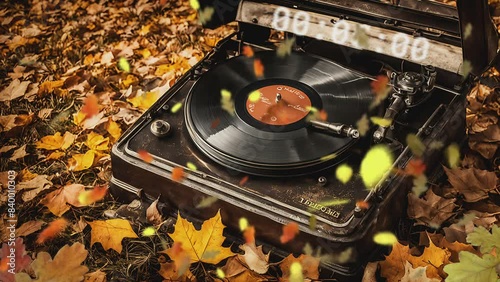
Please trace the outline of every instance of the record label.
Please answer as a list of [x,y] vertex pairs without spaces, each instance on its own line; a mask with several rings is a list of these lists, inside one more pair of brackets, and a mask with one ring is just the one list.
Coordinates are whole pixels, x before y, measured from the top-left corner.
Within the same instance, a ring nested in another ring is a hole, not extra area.
[[263,123],[271,125],[286,125],[294,123],[302,119],[307,116],[312,105],[311,101],[306,93],[300,90],[291,86],[274,84],[263,87],[257,90],[260,92],[260,97],[258,101],[254,101],[249,97],[246,102],[246,108],[249,114],[255,119]]

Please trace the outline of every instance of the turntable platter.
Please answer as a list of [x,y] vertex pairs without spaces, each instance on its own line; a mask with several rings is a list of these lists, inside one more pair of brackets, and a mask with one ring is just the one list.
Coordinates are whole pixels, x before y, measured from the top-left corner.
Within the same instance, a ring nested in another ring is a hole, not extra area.
[[[250,174],[269,176],[286,176],[308,174],[333,165],[342,160],[341,155],[357,141],[351,138],[325,134],[311,129],[308,125],[307,117],[311,109],[325,110],[329,122],[353,125],[367,111],[372,99],[369,79],[324,59],[304,54],[293,53],[285,59],[277,57],[273,51],[257,52],[255,56],[261,60],[265,68],[263,77],[256,77],[254,70],[254,59],[243,56],[235,57],[211,69],[200,77],[191,90],[186,100],[185,118],[189,134],[196,146],[211,159],[227,167]],[[229,91],[234,102],[234,113],[227,112],[221,105],[221,89]],[[256,101],[248,97],[255,91],[260,91],[260,98]],[[212,125],[216,120],[220,121],[216,127]]]

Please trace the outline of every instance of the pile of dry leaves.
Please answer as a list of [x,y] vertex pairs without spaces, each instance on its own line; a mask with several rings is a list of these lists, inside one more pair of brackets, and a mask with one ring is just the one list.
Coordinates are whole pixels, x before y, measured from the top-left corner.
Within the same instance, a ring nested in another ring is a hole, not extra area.
[[[147,208],[137,201],[124,206],[114,201],[106,189],[110,174],[110,148],[123,132],[173,84],[175,80],[203,57],[219,39],[232,32],[234,25],[204,31],[197,22],[196,1],[157,1],[137,0],[115,1],[62,1],[34,0],[0,4],[0,53],[0,210],[4,216],[0,223],[0,235],[3,243],[0,253],[0,281],[76,281],[159,281],[163,280],[202,281],[208,280],[241,281],[297,281],[318,279],[320,261],[329,259],[346,260],[351,254],[319,254],[307,247],[299,257],[291,255],[281,261],[274,261],[255,244],[253,227],[244,218],[239,221],[245,243],[235,250],[223,245],[223,220],[218,214],[205,222],[199,230],[180,216],[175,220],[161,216],[157,201]],[[466,153],[460,166],[446,170],[448,183],[432,186],[421,197],[409,192],[408,216],[414,225],[406,238],[384,240],[394,247],[384,261],[367,265],[364,280],[375,281],[383,277],[389,281],[439,281],[447,277],[450,282],[473,277],[494,282],[499,272],[500,257],[497,253],[500,246],[500,192],[498,188],[500,130],[498,120],[500,112],[500,91],[478,84],[468,96],[467,119],[470,149]],[[283,228],[282,242],[292,241],[299,227],[292,223]],[[11,246],[15,246],[15,277],[10,270]],[[486,75],[500,77],[494,69]],[[10,181],[15,181],[15,193],[11,189]],[[188,239],[186,232],[194,235]]]

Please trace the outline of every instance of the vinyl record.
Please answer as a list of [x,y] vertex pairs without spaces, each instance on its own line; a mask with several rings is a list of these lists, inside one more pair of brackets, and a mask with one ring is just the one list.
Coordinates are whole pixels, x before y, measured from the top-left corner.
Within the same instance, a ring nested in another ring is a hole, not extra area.
[[[287,176],[308,174],[334,165],[345,151],[355,143],[354,139],[325,133],[311,128],[307,117],[311,109],[325,110],[328,122],[352,125],[367,111],[372,99],[369,79],[325,59],[305,54],[293,53],[285,58],[279,58],[272,51],[256,52],[255,58],[242,56],[232,58],[204,73],[193,86],[186,100],[185,119],[188,131],[193,141],[200,150],[213,160],[227,167],[250,174],[268,176]],[[234,111],[229,112],[221,104],[221,92],[222,88],[230,92],[234,103]],[[254,59],[261,60],[264,67],[264,76],[256,77],[254,70]],[[260,98],[256,101],[248,96],[255,91],[260,91]],[[332,158],[332,153],[339,157]]]

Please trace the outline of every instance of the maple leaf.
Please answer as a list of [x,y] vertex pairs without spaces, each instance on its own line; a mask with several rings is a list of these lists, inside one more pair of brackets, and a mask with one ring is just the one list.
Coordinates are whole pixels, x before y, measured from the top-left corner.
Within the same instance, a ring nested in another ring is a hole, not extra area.
[[[224,259],[234,255],[231,251],[230,248],[222,247],[225,238],[222,234],[224,228],[219,211],[215,216],[205,221],[202,225],[200,230],[196,230],[192,223],[181,217],[179,212],[176,222],[174,232],[168,235],[176,242],[182,243],[183,247],[189,255],[191,263],[198,262],[203,262],[212,264],[216,264]],[[169,250],[163,252],[168,254]]]
[[496,189],[497,178],[495,172],[491,172],[474,168],[464,169],[449,169],[444,167],[445,172],[451,185],[459,192],[464,195],[466,202],[476,202],[480,200],[488,198],[488,192]]
[[50,240],[54,238],[64,231],[68,225],[68,221],[62,217],[51,222],[38,236],[36,243],[38,244],[42,244],[49,240]]
[[421,267],[413,268],[411,264],[407,261],[406,260],[405,267],[405,274],[400,281],[401,282],[438,282],[442,280],[435,278],[428,278],[426,274],[426,271],[427,267]]
[[235,256],[228,259],[225,265],[221,269],[224,273],[225,278],[221,281],[236,282],[261,281],[271,281],[272,277],[262,275],[248,269],[244,264],[238,257],[239,256]]
[[295,237],[299,232],[299,225],[295,222],[289,222],[289,223],[283,226],[283,231],[281,236],[280,237],[280,242],[283,244],[289,242],[295,238]]
[[239,246],[241,250],[245,251],[244,255],[238,254],[238,258],[248,266],[252,270],[259,274],[263,274],[267,272],[269,267],[269,259],[270,253],[264,254],[262,250],[262,246],[257,247],[254,242],[250,242],[252,243],[247,243]]
[[465,251],[459,252],[459,263],[453,263],[444,266],[444,270],[448,275],[445,281],[456,282],[462,281],[473,282],[494,281],[498,281],[498,275],[496,269],[500,263],[500,256],[496,257],[490,254],[485,254],[481,257],[477,256],[478,255]]
[[468,234],[466,239],[468,243],[472,244],[474,246],[480,246],[481,253],[489,253],[496,248],[497,252],[500,251],[500,229],[497,225],[493,225],[490,233],[487,229],[481,226],[474,228],[474,231],[472,233]]
[[175,264],[176,263],[171,262],[168,262],[164,263],[160,263],[160,269],[158,272],[161,276],[169,280],[163,280],[166,281],[196,281],[196,277],[195,277],[188,268],[183,274],[179,274],[176,269]]
[[319,279],[319,271],[318,269],[320,261],[319,259],[309,255],[302,254],[296,258],[291,254],[281,262],[279,266],[282,271],[284,279],[289,279],[291,274],[291,266],[295,263],[299,263],[302,267],[302,273],[304,278],[313,279]]
[[123,238],[138,238],[137,234],[133,231],[129,221],[124,219],[111,219],[106,221],[97,220],[89,223],[92,229],[91,232],[91,246],[98,242],[103,246],[104,250],[108,250],[111,248],[121,254],[122,248],[122,242]]
[[41,149],[52,150],[60,150],[58,149],[64,150],[68,149],[73,143],[75,140],[77,136],[67,131],[62,137],[60,132],[58,132],[53,135],[45,136],[40,139],[36,144],[37,148]]
[[[17,273],[28,268],[32,260],[30,256],[26,254],[25,246],[23,243],[23,239],[18,237],[13,241],[8,242],[14,242],[14,245],[11,246],[7,243],[2,244],[2,248],[0,250],[0,281],[5,282],[15,282],[15,276],[11,272],[7,271],[15,266],[14,272]],[[14,256],[15,260],[15,263],[11,264],[9,256],[12,257],[11,248],[15,246]]]
[[453,215],[453,211],[456,206],[455,203],[456,199],[446,199],[436,195],[430,188],[426,193],[423,200],[419,197],[412,193],[408,194],[408,215],[409,217],[417,220],[417,223],[427,225],[433,227],[438,227],[445,221]]
[[122,133],[122,131],[119,125],[119,124],[114,121],[113,121],[111,117],[109,117],[108,121],[105,126],[107,131],[111,136],[113,141],[117,141],[121,135]]
[[35,274],[37,280],[32,280],[30,276],[26,273],[18,273],[15,275],[16,281],[21,282],[49,281],[56,282],[78,282],[84,280],[84,275],[88,272],[88,268],[80,264],[86,259],[88,252],[83,244],[78,242],[70,246],[66,245],[62,247],[52,259],[49,253],[45,252],[39,252],[36,259],[30,264]]
[[81,205],[78,199],[78,195],[84,190],[84,186],[80,184],[69,184],[61,188],[46,195],[40,202],[42,204],[46,206],[54,215],[58,216],[62,216],[70,208],[69,204],[76,207],[80,207]]

